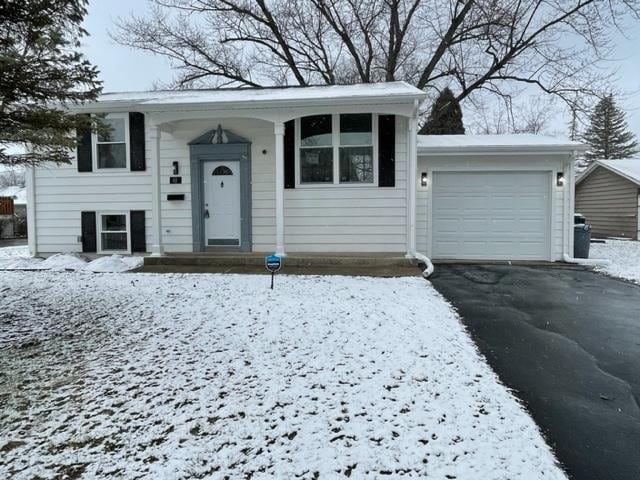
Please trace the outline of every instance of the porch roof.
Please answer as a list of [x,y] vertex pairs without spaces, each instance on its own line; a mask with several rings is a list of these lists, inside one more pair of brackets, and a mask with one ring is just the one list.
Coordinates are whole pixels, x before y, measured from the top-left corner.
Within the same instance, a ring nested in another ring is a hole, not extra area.
[[73,107],[77,111],[102,111],[132,109],[144,111],[160,111],[170,109],[186,109],[207,106],[218,108],[237,106],[259,108],[269,107],[318,105],[318,103],[339,105],[346,103],[353,104],[391,102],[422,100],[427,96],[423,91],[405,82],[395,82],[345,85],[330,85],[301,87],[295,86],[287,87],[216,89],[172,90],[104,93],[96,101]]

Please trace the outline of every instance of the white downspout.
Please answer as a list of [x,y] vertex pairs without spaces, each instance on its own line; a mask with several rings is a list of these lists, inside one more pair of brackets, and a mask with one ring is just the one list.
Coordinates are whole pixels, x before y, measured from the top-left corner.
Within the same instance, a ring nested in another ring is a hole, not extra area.
[[434,271],[434,267],[433,264],[429,258],[425,255],[421,253],[417,252],[414,253],[414,258],[419,261],[424,263],[426,267],[423,271],[422,274],[424,278],[429,278]]
[[568,189],[565,193],[565,221],[567,224],[567,234],[568,242],[563,242],[563,260],[565,263],[585,265],[606,265],[610,263],[607,259],[582,259],[574,258],[571,253],[574,243],[574,225],[575,201],[575,160],[577,156],[577,151],[571,153],[568,169],[568,181],[564,187]]
[[415,258],[416,248],[416,212],[417,190],[417,142],[418,102],[417,99],[414,103],[413,114],[408,118],[407,141],[407,170],[408,174],[407,185],[407,228],[406,232],[407,238],[406,253],[406,257],[411,258]]

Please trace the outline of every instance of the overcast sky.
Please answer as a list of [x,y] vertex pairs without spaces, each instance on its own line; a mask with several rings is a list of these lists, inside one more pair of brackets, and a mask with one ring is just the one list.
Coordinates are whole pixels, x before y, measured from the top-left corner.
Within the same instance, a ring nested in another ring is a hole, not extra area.
[[[167,61],[151,54],[130,49],[116,44],[109,38],[108,31],[115,29],[114,20],[120,16],[126,16],[133,12],[140,15],[147,11],[146,1],[141,0],[91,0],[84,26],[91,36],[84,40],[84,51],[90,61],[99,68],[106,92],[117,91],[148,90],[156,82],[168,82],[174,77]],[[627,112],[627,118],[633,131],[640,137],[640,24],[635,23],[632,30],[627,32],[628,39],[621,35],[617,35],[617,51],[616,58],[611,60],[608,66],[613,70],[617,70],[620,78],[616,88],[629,94],[620,102]],[[557,118],[551,130],[563,130],[567,119]]]

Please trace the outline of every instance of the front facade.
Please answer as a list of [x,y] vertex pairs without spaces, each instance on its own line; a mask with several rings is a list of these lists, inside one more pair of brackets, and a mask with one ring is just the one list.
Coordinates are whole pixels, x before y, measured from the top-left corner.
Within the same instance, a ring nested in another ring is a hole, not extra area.
[[32,168],[29,177],[29,195],[33,197],[31,251],[40,255],[64,251],[92,253],[143,252],[154,254],[226,250],[262,252],[382,252],[406,254],[416,248],[411,242],[415,204],[415,176],[415,152],[417,108],[424,94],[405,83],[375,85],[252,90],[212,91],[106,95],[96,104],[83,107],[87,113],[106,113],[114,132],[111,138],[100,138],[94,133],[85,134],[69,165]]
[[69,165],[34,168],[28,176],[30,237],[30,251],[41,256],[58,252],[162,254],[223,251],[292,253],[319,252],[361,253],[372,252],[413,256],[418,252],[438,259],[561,260],[571,241],[568,225],[571,182],[557,184],[558,172],[569,178],[574,144],[516,146],[505,152],[495,148],[473,149],[458,145],[418,145],[417,119],[424,93],[403,82],[382,84],[251,90],[223,90],[105,94],[97,103],[79,108],[78,113],[105,114],[112,133],[108,136],[79,131],[79,145]]
[[577,180],[575,195],[576,199],[576,211],[585,216],[588,223],[592,225],[592,235],[597,238],[626,238],[636,240],[640,239],[640,226],[639,222],[640,210],[640,159],[625,159],[623,160],[603,160],[594,162]]

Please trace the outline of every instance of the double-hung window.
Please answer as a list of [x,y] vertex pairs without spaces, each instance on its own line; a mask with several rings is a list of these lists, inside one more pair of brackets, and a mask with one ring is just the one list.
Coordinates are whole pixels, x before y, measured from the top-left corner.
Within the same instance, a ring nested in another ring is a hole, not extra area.
[[128,117],[119,115],[111,115],[102,120],[106,128],[102,131],[95,134],[95,156],[97,169],[127,169],[129,161],[128,133],[129,129],[128,124]]
[[372,114],[340,114],[340,134],[339,161],[340,183],[374,183],[374,168]]
[[126,252],[130,251],[128,237],[128,215],[124,213],[107,213],[99,215],[98,223],[100,244],[99,249],[100,252]]
[[299,121],[299,157],[299,184],[375,184],[376,156],[374,145],[375,131],[375,116],[369,113],[356,114],[331,114],[302,117]]
[[301,118],[300,123],[300,183],[333,183],[334,176],[333,159],[332,115],[316,115]]

